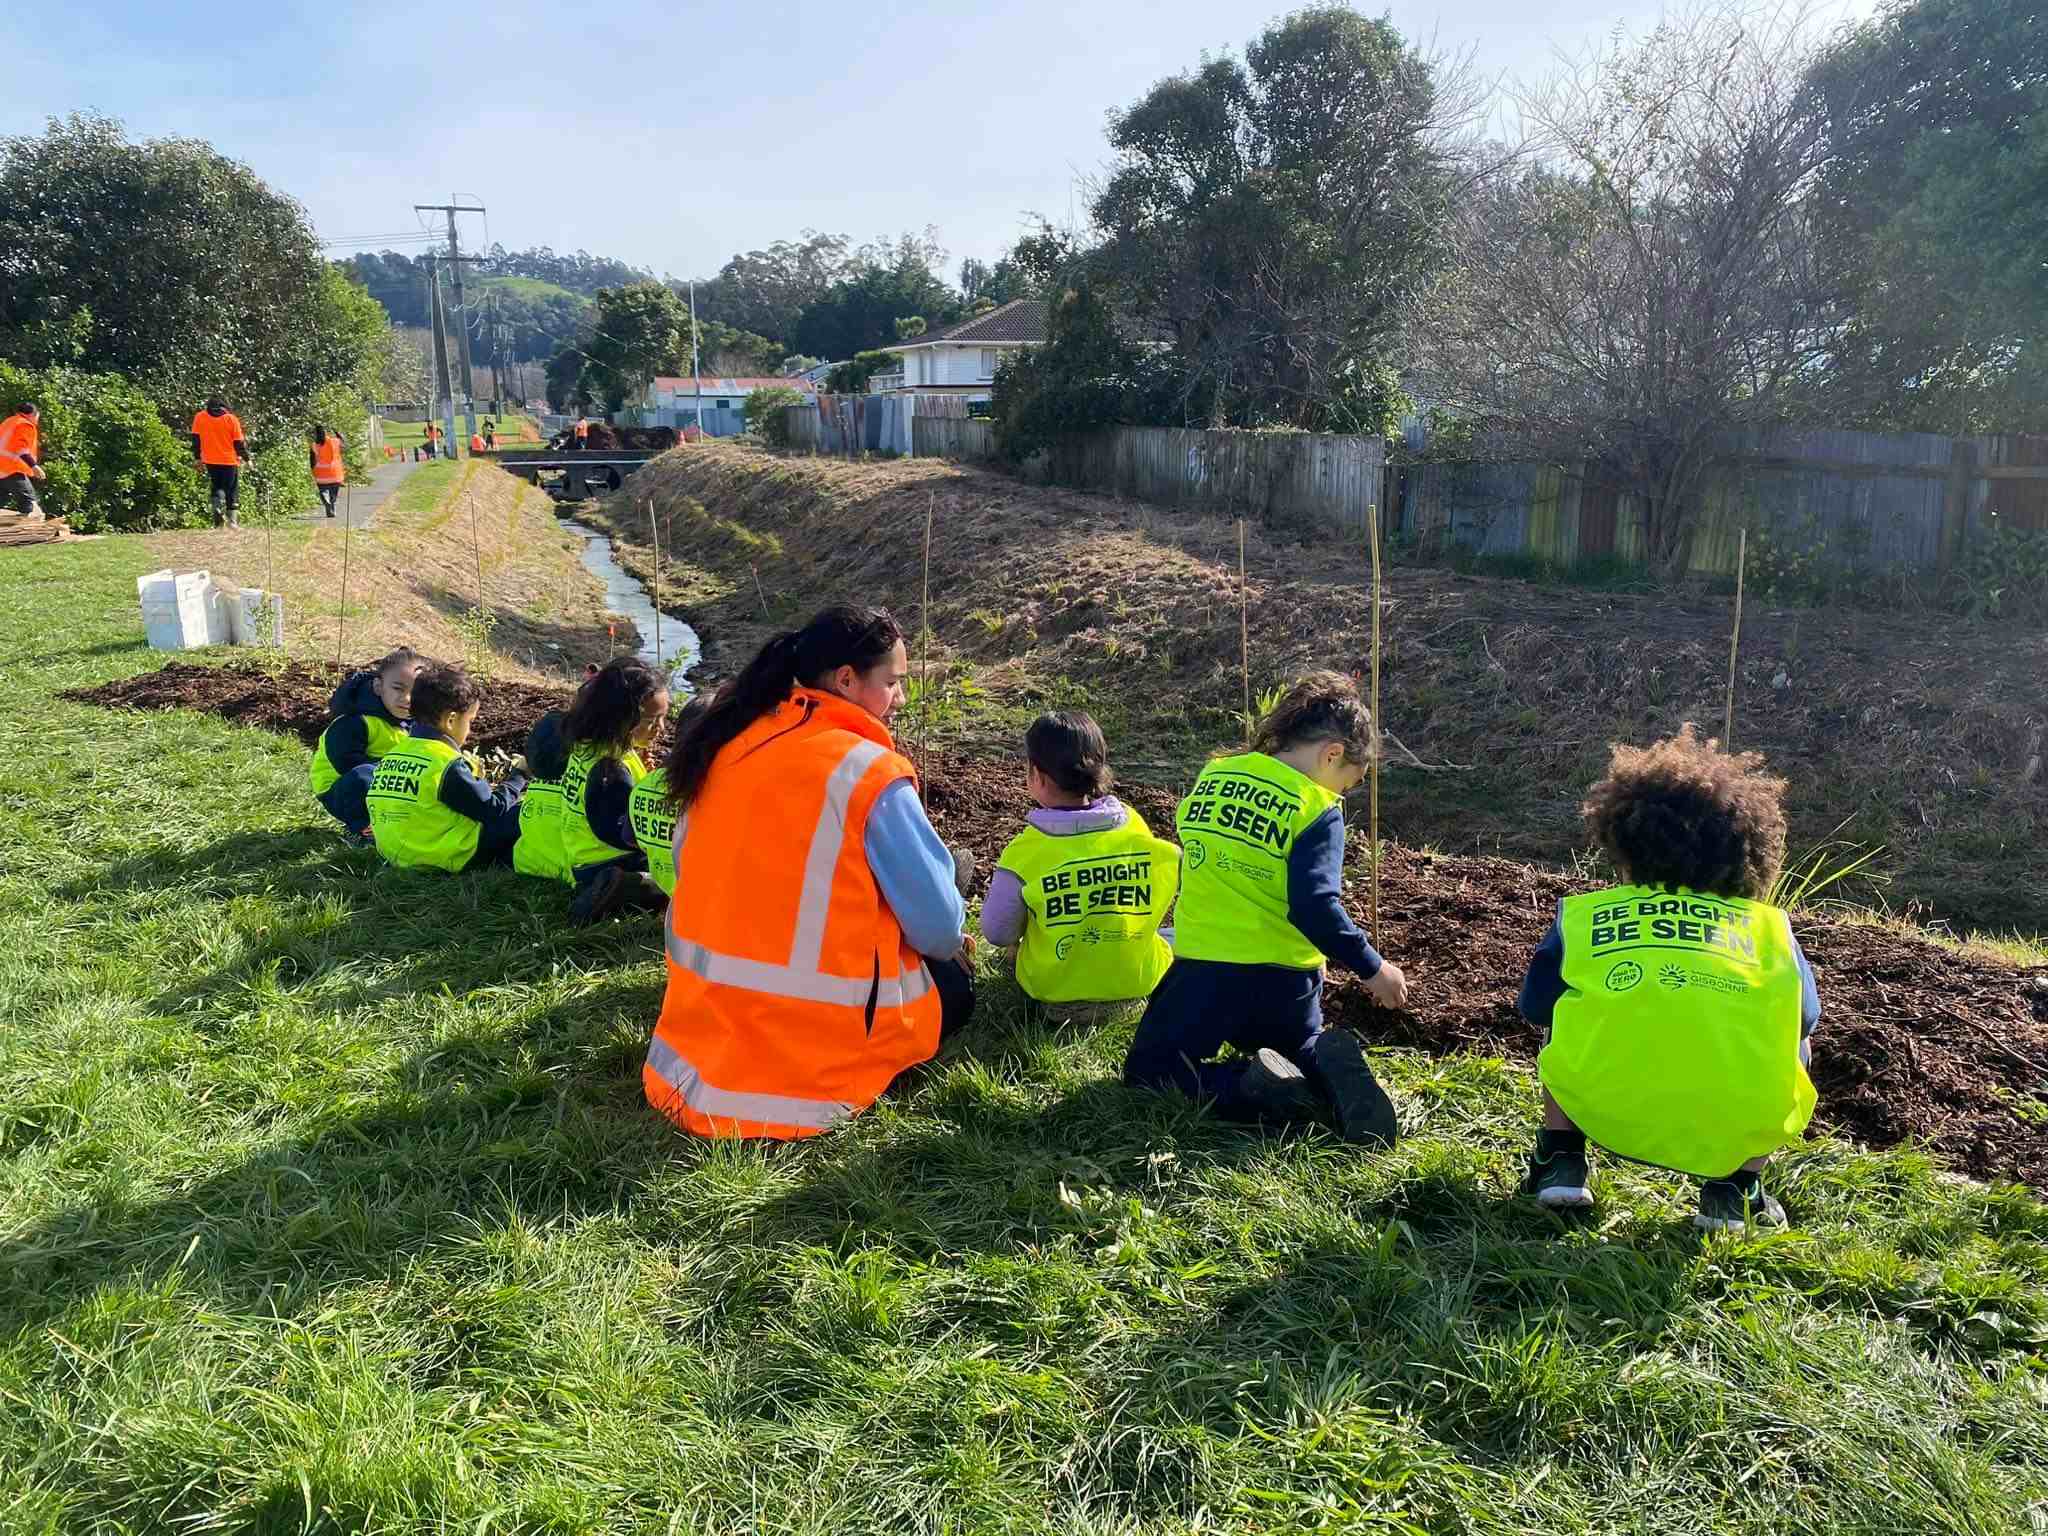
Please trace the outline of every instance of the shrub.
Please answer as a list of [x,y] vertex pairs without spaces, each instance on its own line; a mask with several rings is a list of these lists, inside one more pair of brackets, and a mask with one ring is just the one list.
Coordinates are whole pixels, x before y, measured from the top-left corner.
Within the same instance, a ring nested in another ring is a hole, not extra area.
[[0,362],[0,401],[8,411],[21,402],[35,402],[41,413],[40,435],[47,478],[38,487],[50,512],[66,517],[78,531],[137,530],[202,525],[208,521],[204,483],[191,469],[189,448],[164,422],[155,404],[136,386],[119,375],[88,373],[66,367],[27,372]]
[[789,408],[809,404],[812,397],[796,388],[772,387],[753,391],[745,401],[744,412],[749,430],[774,447],[787,447],[791,439],[786,412]]

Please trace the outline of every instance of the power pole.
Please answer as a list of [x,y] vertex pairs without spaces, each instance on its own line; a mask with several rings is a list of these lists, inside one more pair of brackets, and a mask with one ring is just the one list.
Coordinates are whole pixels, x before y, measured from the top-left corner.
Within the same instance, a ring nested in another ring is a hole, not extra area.
[[700,442],[703,436],[702,415],[702,383],[694,293],[694,278],[690,281],[689,298],[691,333],[691,353],[693,382],[695,389],[695,410],[696,425]]
[[[445,445],[452,454],[454,441],[454,412],[444,309],[441,298],[439,262],[429,255],[430,291],[430,317],[432,328],[436,389],[435,410],[444,416]],[[429,422],[435,413],[430,411]]]
[[458,334],[456,343],[463,389],[467,436],[474,437],[476,430],[476,421],[467,311],[465,306],[462,263],[480,258],[465,258],[460,252],[456,216],[458,212],[485,212],[481,205],[415,205],[415,211],[440,211],[446,214],[449,246],[448,260],[453,268],[454,304],[455,308],[454,327]]

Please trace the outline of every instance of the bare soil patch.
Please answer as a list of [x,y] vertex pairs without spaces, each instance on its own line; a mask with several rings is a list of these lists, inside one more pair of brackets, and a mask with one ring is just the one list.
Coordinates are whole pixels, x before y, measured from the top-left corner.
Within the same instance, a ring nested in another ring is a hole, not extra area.
[[[1165,784],[1183,783],[1207,749],[1240,736],[1238,533],[1230,520],[1031,484],[989,471],[931,460],[843,462],[705,442],[664,454],[591,515],[612,534],[623,564],[649,580],[648,502],[661,518],[664,604],[690,616],[708,643],[707,677],[736,670],[768,634],[835,600],[886,602],[913,628],[921,612],[922,545],[928,508],[935,524],[930,587],[935,669],[975,683],[1005,753],[1018,715],[1054,703],[1079,703],[1099,715],[1123,769]],[[1883,897],[1906,914],[2030,936],[2048,931],[2048,771],[2043,770],[2048,635],[1973,627],[1946,615],[1776,608],[1752,590],[1745,615],[1734,734],[1790,779],[1794,854],[1835,839],[1882,851],[1876,867],[1892,879]],[[1698,593],[1621,593],[1458,574],[1395,554],[1387,585],[1384,666],[1385,723],[1414,756],[1392,752],[1385,789],[1386,824],[1408,844],[1563,863],[1581,847],[1577,807],[1615,740],[1644,741],[1694,719],[1718,729],[1726,685],[1731,601]],[[1362,672],[1369,658],[1368,555],[1327,529],[1251,523],[1246,546],[1253,692],[1319,665]]]
[[[1794,924],[1817,972],[1825,1014],[1813,1057],[1822,1124],[1869,1145],[1884,1147],[1915,1139],[1960,1172],[2048,1189],[2048,968],[2014,968],[1958,953],[1893,926],[1801,915]],[[1330,1017],[1379,1042],[1441,1054],[1468,1051],[1532,1060],[1539,1042],[1513,1008],[1523,969],[1572,879],[1503,858],[1459,856],[1390,845],[1382,865],[1380,944],[1406,967],[1415,985],[1413,1008],[1395,1014],[1376,1009],[1349,977],[1333,978],[1327,1004]],[[113,708],[196,709],[312,742],[326,723],[325,702],[339,675],[330,667],[293,664],[274,676],[253,668],[170,664],[158,671],[65,696]],[[1030,805],[1016,764],[952,751],[931,754],[924,795],[941,835],[976,851],[982,883]],[[487,688],[473,746],[517,752],[538,714],[567,701],[568,688],[497,682]],[[1132,783],[1119,790],[1157,831],[1170,835],[1176,794],[1171,789]],[[1354,841],[1347,901],[1364,921],[1367,851]]]

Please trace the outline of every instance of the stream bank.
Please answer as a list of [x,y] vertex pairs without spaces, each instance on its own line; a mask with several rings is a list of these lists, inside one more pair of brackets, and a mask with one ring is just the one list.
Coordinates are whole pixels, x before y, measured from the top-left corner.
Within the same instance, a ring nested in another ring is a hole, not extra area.
[[632,623],[641,641],[636,655],[688,687],[688,673],[703,661],[701,640],[692,624],[657,609],[644,583],[618,563],[610,537],[570,516],[559,517],[560,525],[583,540],[580,556],[583,566],[605,584],[605,608]]

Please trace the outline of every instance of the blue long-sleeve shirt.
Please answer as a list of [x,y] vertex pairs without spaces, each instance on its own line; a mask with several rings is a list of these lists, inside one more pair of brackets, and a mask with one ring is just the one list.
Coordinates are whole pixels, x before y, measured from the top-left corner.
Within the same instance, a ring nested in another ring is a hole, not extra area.
[[1288,856],[1288,921],[1333,964],[1350,970],[1368,980],[1382,968],[1382,958],[1342,905],[1342,869],[1345,841],[1342,806],[1333,806],[1298,836]]
[[931,825],[911,779],[901,779],[884,789],[870,812],[864,832],[864,851],[883,897],[902,928],[906,942],[920,954],[939,960],[953,957],[964,941],[965,903],[956,886],[953,857]]
[[[1555,919],[1531,960],[1518,996],[1517,1010],[1533,1025],[1546,1030],[1551,1027],[1555,1005],[1568,991],[1562,973],[1566,950],[1560,919]],[[1801,982],[1801,1036],[1810,1035],[1822,1018],[1815,977],[1808,960],[1794,936],[1791,949]]]
[[[515,772],[495,789],[472,770],[466,757],[458,755],[448,766],[441,778],[439,800],[445,807],[478,823],[490,823],[509,815],[516,815],[526,783],[525,776]],[[415,737],[438,740],[454,747],[453,739],[416,723],[409,731]]]

